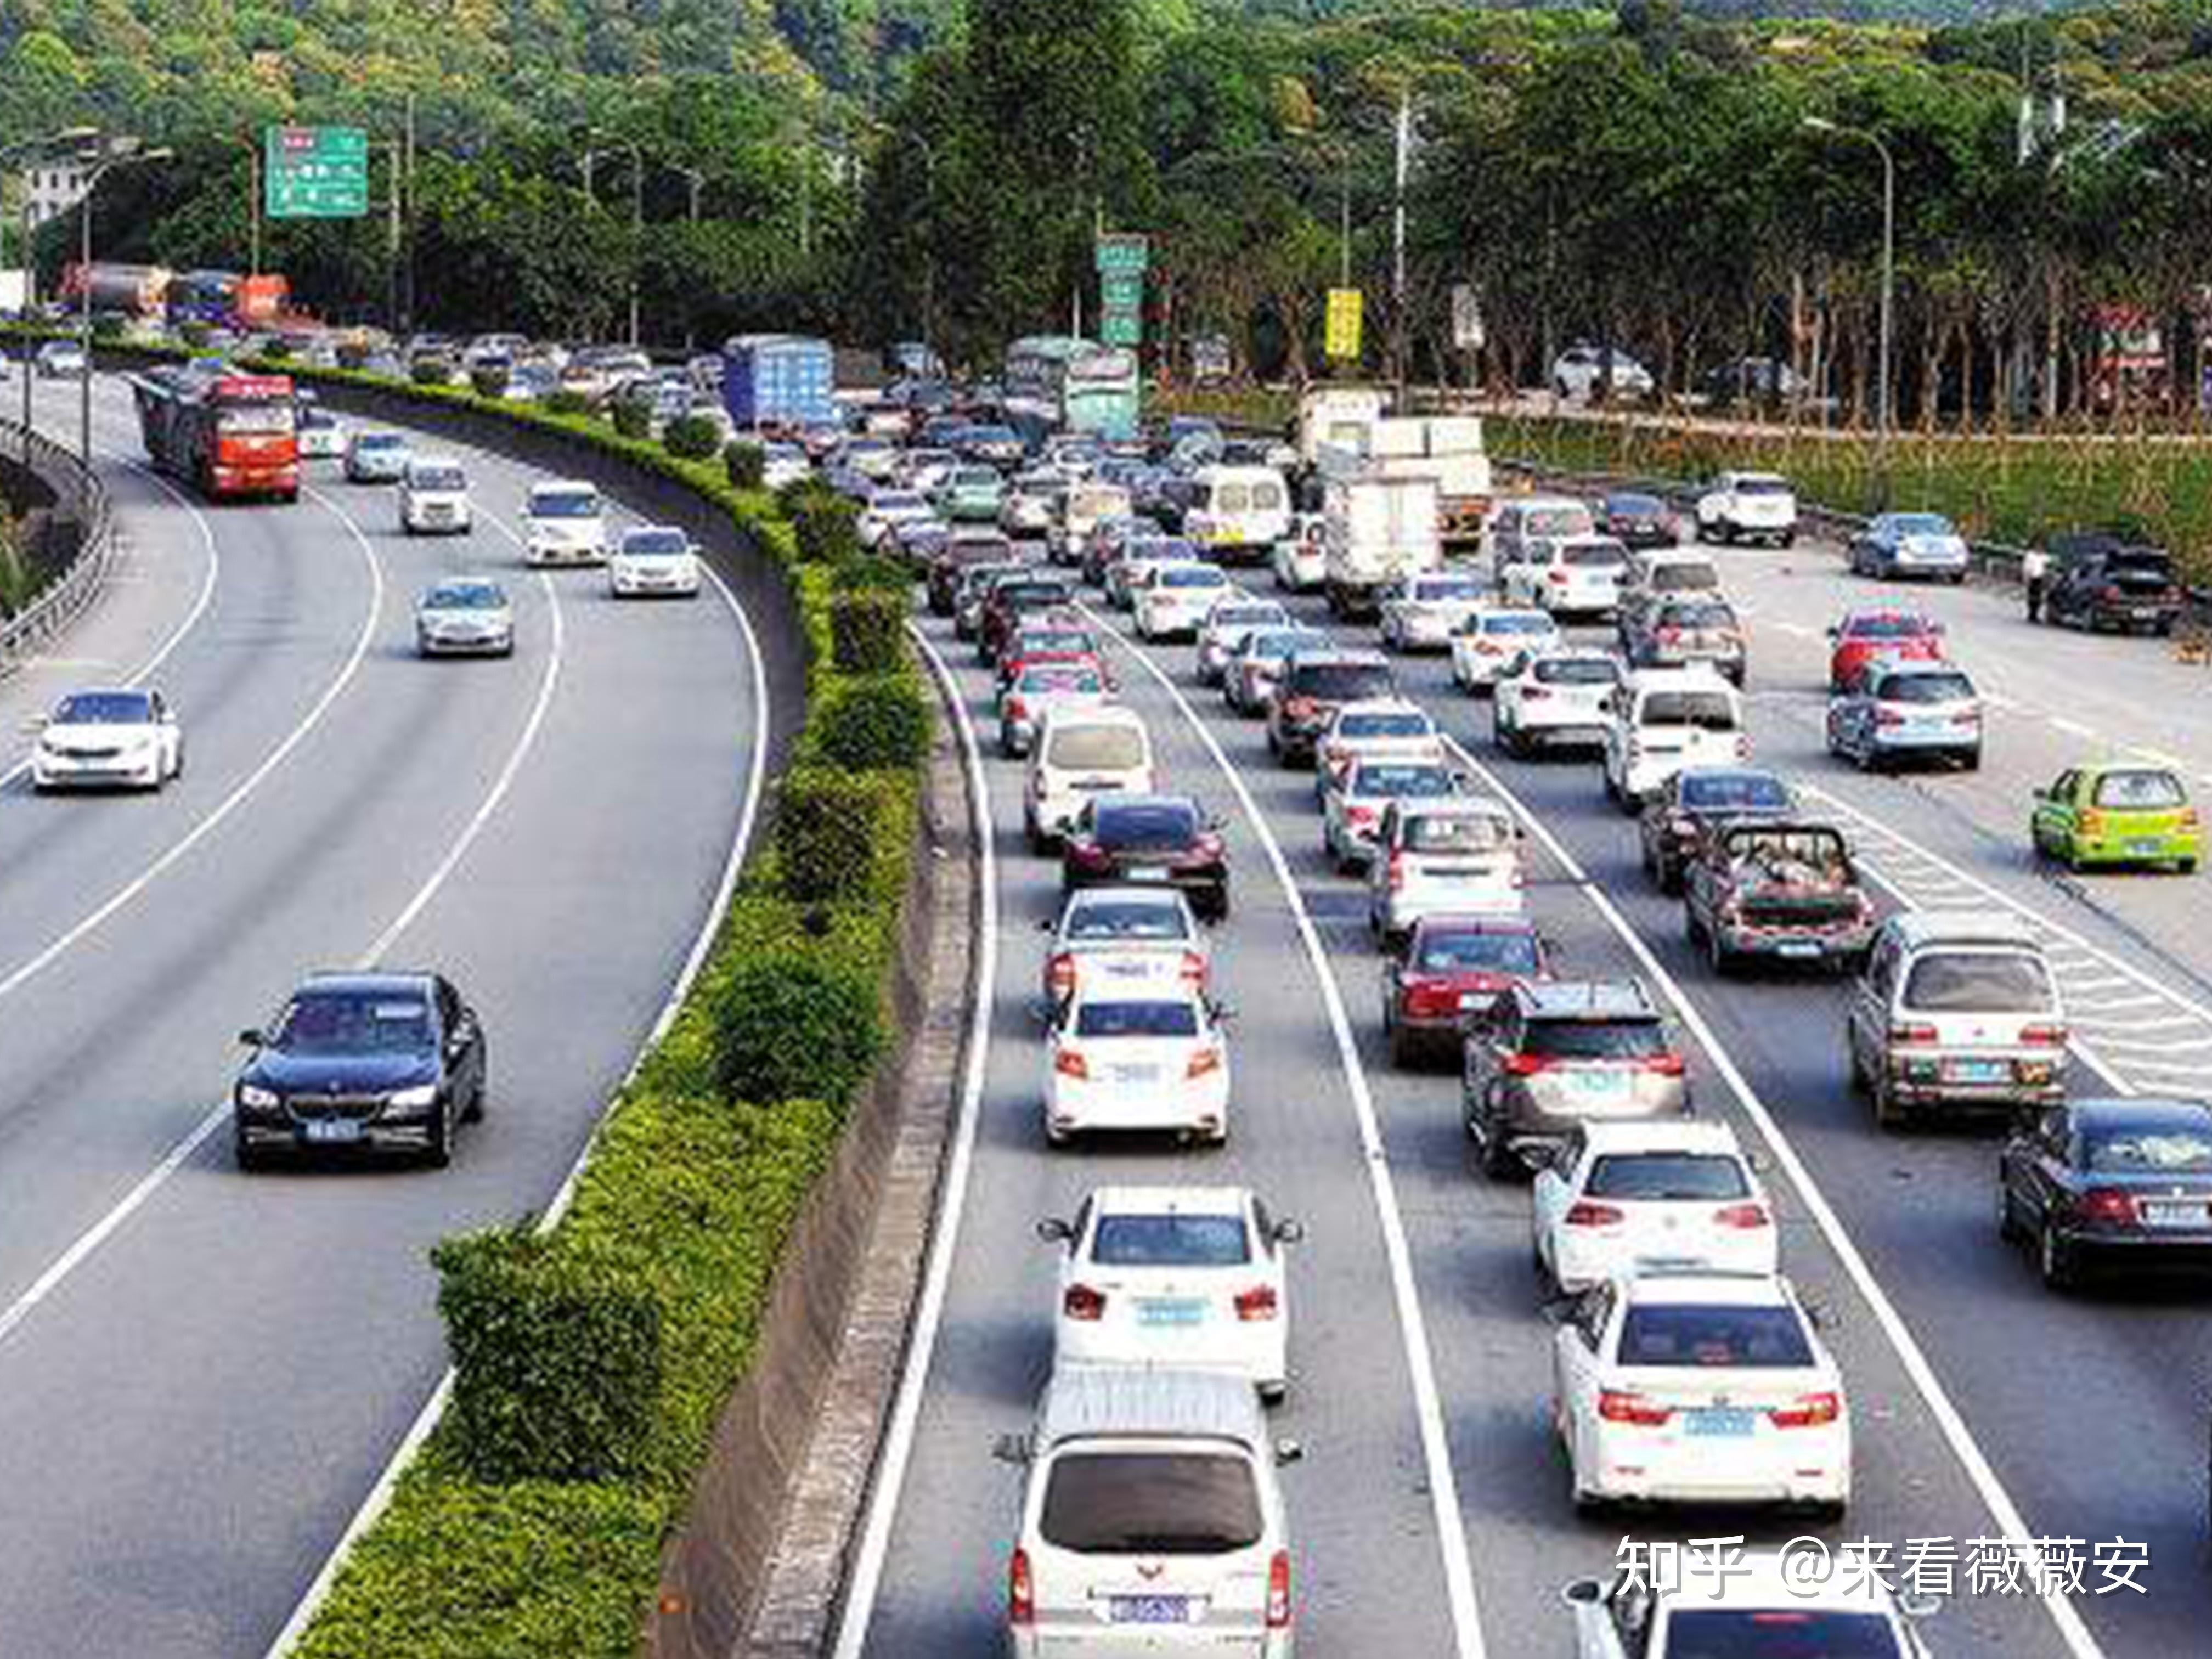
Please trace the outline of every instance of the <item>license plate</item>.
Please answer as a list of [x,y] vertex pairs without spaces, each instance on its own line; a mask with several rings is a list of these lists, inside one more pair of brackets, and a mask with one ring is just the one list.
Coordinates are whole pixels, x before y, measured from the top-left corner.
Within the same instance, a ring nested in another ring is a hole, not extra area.
[[362,1124],[353,1119],[310,1120],[304,1126],[305,1139],[314,1144],[349,1144],[360,1140],[363,1132]]
[[2163,850],[2165,843],[2162,838],[2154,836],[2131,838],[2125,843],[2129,853],[2138,854],[2154,854]]
[[2145,1200],[2141,1203],[2141,1211],[2145,1223],[2153,1225],[2184,1227],[2203,1226],[2212,1222],[2212,1210],[2205,1203]]
[[1703,1408],[1685,1413],[1686,1432],[1692,1437],[1747,1437],[1754,1432],[1754,1413],[1743,1408]]
[[1188,1327],[1202,1323],[1205,1306],[1202,1302],[1188,1299],[1147,1299],[1139,1302],[1139,1323],[1146,1326]]
[[1146,883],[1164,883],[1171,879],[1172,873],[1167,867],[1135,866],[1128,868],[1126,872],[1127,878],[1133,882]]
[[1189,1622],[1189,1598],[1182,1596],[1150,1595],[1143,1596],[1116,1596],[1109,1599],[1109,1620],[1115,1623],[1147,1624],[1182,1624]]
[[1817,942],[1808,940],[1785,940],[1776,945],[1776,954],[1780,957],[1790,959],[1803,959],[1816,958],[1822,955],[1822,948]]
[[1626,1072],[1606,1070],[1581,1073],[1576,1079],[1577,1091],[1585,1097],[1603,1102],[1616,1103],[1626,1099],[1631,1093],[1632,1079]]
[[2158,613],[2154,607],[2135,607],[2132,612],[2132,618],[2136,621],[2155,621]]
[[1159,1080],[1162,1072],[1161,1066],[1156,1064],[1121,1064],[1114,1067],[1114,1076],[1116,1081],[1127,1083],[1152,1083]]
[[1950,1062],[1946,1068],[1948,1074],[1953,1080],[1964,1083],[2001,1083],[2009,1080],[2011,1069],[2008,1062],[1999,1060],[1960,1060]]

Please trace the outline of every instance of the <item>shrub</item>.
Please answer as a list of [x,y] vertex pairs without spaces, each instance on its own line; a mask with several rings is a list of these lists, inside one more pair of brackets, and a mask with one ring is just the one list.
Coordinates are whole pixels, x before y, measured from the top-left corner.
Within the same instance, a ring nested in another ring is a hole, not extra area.
[[94,340],[111,342],[122,339],[127,329],[126,319],[113,313],[103,313],[94,317],[91,331]]
[[842,561],[833,573],[833,586],[841,592],[888,592],[897,594],[902,613],[915,580],[911,568],[896,557],[870,554]]
[[549,415],[571,417],[589,416],[595,411],[589,396],[571,387],[557,386],[545,396],[540,406]]
[[708,460],[715,457],[720,443],[720,429],[714,422],[703,416],[685,415],[670,422],[663,433],[663,446],[672,456],[688,460]]
[[810,1095],[844,1102],[867,1076],[883,1046],[881,998],[873,975],[799,950],[773,951],[738,964],[714,987],[714,1023],[717,1036],[719,1084],[730,1098],[777,1102]]
[[817,767],[793,768],[781,784],[775,826],[778,868],[784,892],[801,903],[816,904],[855,900],[870,895],[884,827],[886,798],[882,786],[871,777]]
[[629,398],[619,398],[614,404],[612,416],[614,428],[620,436],[635,441],[644,441],[651,436],[652,410],[643,403]]
[[732,487],[742,490],[757,490],[763,486],[766,459],[763,446],[754,441],[739,440],[730,442],[724,447],[723,457],[727,480]]
[[858,512],[854,503],[819,487],[799,498],[792,517],[799,556],[802,562],[833,563],[857,556],[860,551],[856,529]]
[[855,675],[874,675],[891,672],[902,665],[907,604],[902,595],[878,591],[841,592],[831,600],[830,610],[834,665],[840,672]]
[[503,398],[508,387],[510,374],[509,367],[501,362],[479,362],[471,369],[470,377],[471,387],[477,396],[493,399]]
[[927,754],[930,741],[930,715],[922,689],[912,673],[900,672],[856,679],[831,687],[813,724],[817,757],[827,763],[857,769],[874,769],[915,766]]
[[558,1243],[520,1227],[448,1238],[433,1249],[432,1260],[441,1276],[439,1302],[455,1370],[450,1420],[455,1453],[473,1477],[495,1483],[533,1479],[592,1480],[630,1474],[645,1465],[661,1368],[661,1314],[649,1291],[568,1261]]

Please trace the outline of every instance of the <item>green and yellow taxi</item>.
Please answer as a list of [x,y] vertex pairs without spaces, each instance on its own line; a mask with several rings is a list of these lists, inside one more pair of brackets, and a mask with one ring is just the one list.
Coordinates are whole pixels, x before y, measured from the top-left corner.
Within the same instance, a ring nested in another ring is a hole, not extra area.
[[2114,763],[2070,769],[2035,794],[2030,831],[2036,850],[2076,870],[2091,866],[2171,865],[2185,874],[2195,871],[2201,855],[2201,823],[2183,781],[2173,771],[2154,764]]

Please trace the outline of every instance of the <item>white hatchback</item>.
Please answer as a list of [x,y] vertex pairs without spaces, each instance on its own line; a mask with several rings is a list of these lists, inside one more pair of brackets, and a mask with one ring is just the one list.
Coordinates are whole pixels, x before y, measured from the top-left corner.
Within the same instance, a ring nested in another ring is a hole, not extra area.
[[1462,627],[1482,609],[1488,589],[1480,579],[1463,571],[1449,570],[1415,575],[1395,586],[1382,599],[1379,620],[1380,641],[1385,647],[1403,652],[1447,649]]
[[1556,617],[1610,617],[1619,603],[1620,582],[1627,569],[1627,549],[1610,538],[1596,535],[1565,538],[1534,545],[1526,558],[1507,574],[1506,597],[1541,609]]
[[1625,810],[1632,812],[1675,774],[1690,767],[1736,765],[1750,759],[1752,749],[1741,693],[1709,666],[1698,665],[1683,668],[1641,670],[1627,675],[1605,698],[1606,722],[1602,733],[1605,792]]
[[1374,699],[1345,704],[1327,716],[1316,748],[1315,787],[1317,800],[1358,762],[1365,758],[1443,763],[1446,757],[1443,736],[1432,717],[1417,704],[1396,699]]
[[1558,624],[1548,611],[1529,606],[1491,605],[1479,607],[1468,614],[1450,640],[1452,678],[1459,688],[1477,695],[1492,687],[1507,665],[1523,653],[1551,652],[1559,648],[1563,641]]
[[1255,629],[1292,626],[1289,613],[1279,602],[1232,592],[1219,598],[1207,612],[1198,634],[1197,675],[1201,685],[1221,686],[1229,664],[1244,637]]
[[1621,679],[1621,664],[1612,653],[1593,650],[1555,649],[1516,659],[1496,679],[1492,703],[1493,738],[1498,747],[1522,755],[1541,746],[1601,743],[1606,723],[1605,702]]
[[1562,1291],[1579,1291],[1633,1272],[1702,1267],[1769,1276],[1778,1269],[1778,1236],[1771,1202],[1729,1126],[1716,1120],[1591,1121],[1578,1125],[1537,1172],[1532,1186],[1532,1224],[1535,1257]]
[[1611,1280],[1584,1293],[1554,1334],[1554,1425],[1570,1456],[1574,1504],[1585,1511],[1613,1500],[1806,1505],[1825,1518],[1842,1516],[1851,1491],[1851,1430],[1841,1374],[1787,1280],[1768,1276],[1686,1271]]
[[1054,1217],[1038,1224],[1039,1237],[1064,1246],[1059,1267],[1054,1364],[1186,1367],[1233,1374],[1252,1383],[1265,1401],[1278,1401],[1288,1392],[1289,1305],[1284,1246],[1303,1237],[1297,1222],[1275,1218],[1250,1190],[1239,1187],[1102,1187],[1085,1199],[1071,1220]]
[[1231,1080],[1227,1041],[1216,1008],[1163,964],[1108,961],[1051,1013],[1047,1045],[1043,1126],[1049,1144],[1064,1146],[1076,1135],[1094,1131],[1161,1132],[1222,1146],[1228,1138]]
[[1155,786],[1152,746],[1142,717],[1125,708],[1108,706],[1047,710],[1033,743],[1024,779],[1024,826],[1031,848],[1042,852],[1064,835],[1091,796],[1110,792],[1151,793]]
[[608,564],[609,590],[613,597],[663,595],[696,598],[702,585],[701,566],[693,544],[685,532],[673,526],[641,526],[625,531]]

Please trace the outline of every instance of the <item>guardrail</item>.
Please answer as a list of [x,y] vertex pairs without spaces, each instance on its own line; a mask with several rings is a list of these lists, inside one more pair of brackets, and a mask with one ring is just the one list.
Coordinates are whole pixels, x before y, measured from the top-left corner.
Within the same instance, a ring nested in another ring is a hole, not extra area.
[[108,495],[95,476],[65,447],[14,423],[0,423],[0,454],[12,454],[54,489],[57,501],[48,511],[56,521],[78,526],[77,547],[65,568],[15,615],[0,622],[0,679],[15,672],[26,659],[49,647],[102,591],[118,556],[118,540]]

